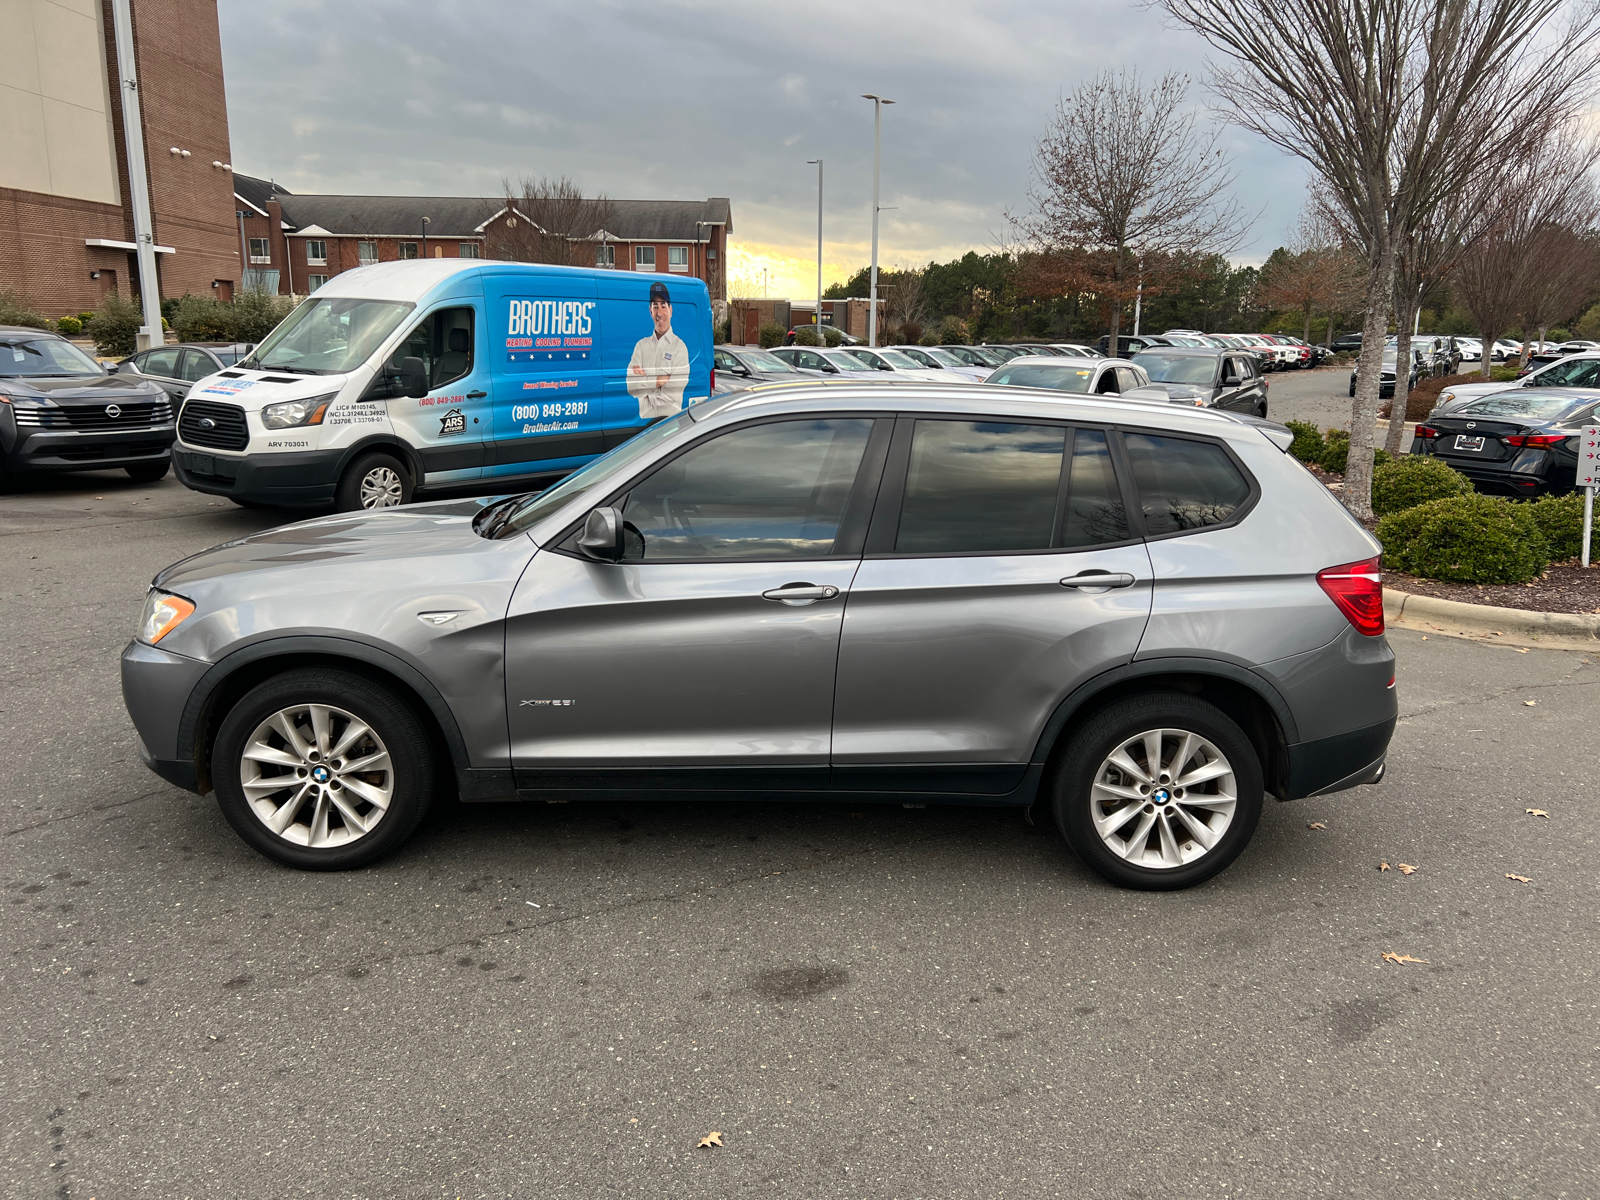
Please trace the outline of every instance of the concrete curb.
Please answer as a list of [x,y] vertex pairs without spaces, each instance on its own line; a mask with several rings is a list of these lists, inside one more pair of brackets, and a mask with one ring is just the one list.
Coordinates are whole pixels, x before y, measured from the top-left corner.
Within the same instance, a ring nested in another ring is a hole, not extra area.
[[1594,649],[1600,646],[1600,615],[1543,612],[1461,602],[1411,594],[1385,587],[1383,595],[1386,624],[1496,643],[1566,649]]

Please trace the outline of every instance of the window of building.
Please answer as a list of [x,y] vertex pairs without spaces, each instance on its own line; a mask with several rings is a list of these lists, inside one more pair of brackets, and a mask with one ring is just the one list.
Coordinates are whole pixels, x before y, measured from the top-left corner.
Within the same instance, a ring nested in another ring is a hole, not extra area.
[[595,267],[600,268],[606,268],[610,269],[615,267],[615,246],[607,243],[602,243],[596,246],[595,259]]
[[1125,434],[1124,440],[1144,515],[1147,535],[1159,535],[1194,530],[1227,522],[1249,498],[1251,487],[1225,451],[1215,443],[1146,434]]
[[325,240],[307,240],[306,245],[307,263],[321,265],[326,263],[327,259],[326,244]]
[[840,418],[769,423],[728,432],[683,454],[630,490],[623,515],[629,527],[624,558],[629,560],[738,559],[765,561],[830,556],[873,423],[868,419]]
[[315,292],[328,282],[329,276],[325,274],[310,274],[308,277],[308,288],[310,292]]
[[668,270],[676,272],[688,272],[688,246],[668,246]]
[[250,263],[270,263],[271,259],[269,238],[249,238],[249,245]]
[[376,241],[358,241],[358,260],[361,265],[369,265],[378,262],[378,249]]
[[480,250],[479,245],[475,242],[461,242],[458,246],[458,257],[468,259],[478,259],[480,256]]
[[398,257],[403,260],[410,260],[418,258],[418,244],[415,242],[400,242],[398,245]]
[[896,553],[947,554],[1040,550],[1052,545],[1067,431],[1064,427],[1015,423],[918,420],[915,428],[895,548]]
[[634,254],[634,262],[635,270],[652,271],[656,270],[656,248],[652,246],[636,246]]

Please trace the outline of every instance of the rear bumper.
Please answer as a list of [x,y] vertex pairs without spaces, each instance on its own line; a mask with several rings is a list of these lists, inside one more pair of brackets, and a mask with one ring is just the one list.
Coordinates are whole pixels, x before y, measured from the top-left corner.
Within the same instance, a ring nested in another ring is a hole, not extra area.
[[18,472],[108,469],[167,461],[175,437],[175,425],[169,424],[141,429],[86,432],[63,429],[18,429],[14,441],[4,454],[5,469]]
[[173,468],[182,484],[202,493],[235,497],[270,505],[293,506],[314,506],[332,503],[345,450],[337,449],[245,456],[192,449],[180,444],[173,447]]
[[1546,464],[1543,471],[1523,471],[1507,469],[1516,457],[1496,463],[1486,463],[1437,454],[1429,441],[1420,441],[1414,438],[1411,453],[1437,458],[1470,480],[1478,490],[1493,494],[1524,497],[1534,497],[1571,492],[1575,486],[1576,464],[1571,468],[1572,474],[1569,479],[1562,463]]
[[1367,727],[1321,739],[1288,746],[1287,798],[1291,800],[1328,794],[1364,784],[1374,784],[1380,781],[1385,771],[1387,750],[1396,722],[1395,716]]

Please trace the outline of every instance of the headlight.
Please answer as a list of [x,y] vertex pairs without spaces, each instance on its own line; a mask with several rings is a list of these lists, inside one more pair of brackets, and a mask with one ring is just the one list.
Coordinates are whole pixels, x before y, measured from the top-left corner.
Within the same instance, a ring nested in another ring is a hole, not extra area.
[[1455,397],[1453,391],[1446,391],[1440,394],[1438,403],[1442,404],[1452,401]]
[[268,429],[278,429],[321,424],[327,409],[337,393],[331,393],[327,395],[266,406],[261,413],[263,426]]
[[154,646],[167,634],[195,611],[195,605],[190,601],[179,596],[153,589],[148,593],[140,623],[138,640]]

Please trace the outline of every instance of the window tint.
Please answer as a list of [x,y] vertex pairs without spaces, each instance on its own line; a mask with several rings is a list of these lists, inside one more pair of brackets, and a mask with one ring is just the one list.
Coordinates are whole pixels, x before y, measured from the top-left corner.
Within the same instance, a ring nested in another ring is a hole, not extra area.
[[1127,392],[1142,386],[1145,382],[1140,377],[1138,372],[1128,367],[1118,367],[1116,369],[1120,392]]
[[627,536],[626,561],[736,558],[761,561],[820,557],[831,553],[873,422],[868,418],[775,422],[732,431],[692,449],[655,472],[632,489],[623,508]]
[[412,356],[420,358],[428,377],[430,390],[444,386],[471,373],[473,358],[474,312],[469,306],[439,310],[422,319],[391,354],[387,369],[392,376],[398,374],[403,359]]
[[1197,529],[1226,522],[1249,496],[1249,484],[1225,452],[1213,443],[1146,434],[1124,434],[1124,444],[1130,458],[1148,535],[1158,535]]
[[941,554],[1045,549],[1051,546],[1064,452],[1065,428],[1057,426],[980,422],[916,421],[895,547],[897,553]]
[[140,369],[143,374],[167,378],[177,378],[179,374],[178,365],[181,349],[171,347],[152,351],[145,356]]
[[1125,509],[1110,457],[1105,432],[1097,430],[1078,430],[1073,439],[1067,502],[1063,514],[1061,534],[1056,545],[1070,549],[1123,541],[1130,537]]
[[1108,367],[1103,369],[1094,389],[1096,394],[1118,394],[1119,388],[1115,367]]
[[198,350],[189,349],[184,351],[181,378],[186,381],[198,381],[218,369],[208,355]]

